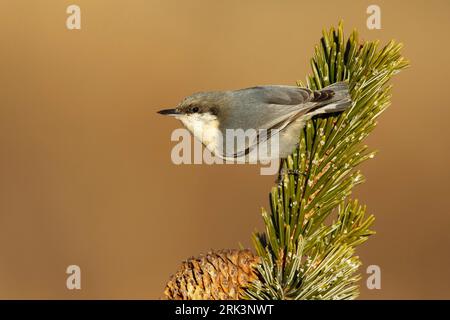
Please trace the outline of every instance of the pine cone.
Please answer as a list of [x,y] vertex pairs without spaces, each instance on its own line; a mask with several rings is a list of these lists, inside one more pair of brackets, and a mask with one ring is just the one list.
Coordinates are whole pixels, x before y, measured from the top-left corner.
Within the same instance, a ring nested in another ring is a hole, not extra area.
[[243,289],[251,282],[257,279],[256,266],[260,261],[259,257],[255,256],[250,250],[221,250],[210,252],[197,258],[193,257],[183,262],[180,268],[175,275],[173,275],[167,284],[164,293],[169,300],[238,300]]

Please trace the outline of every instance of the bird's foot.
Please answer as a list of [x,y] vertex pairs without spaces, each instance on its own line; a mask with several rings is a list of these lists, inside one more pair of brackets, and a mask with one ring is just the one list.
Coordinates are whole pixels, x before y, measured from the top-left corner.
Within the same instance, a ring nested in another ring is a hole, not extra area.
[[288,175],[292,175],[296,177],[302,175],[306,176],[306,174],[297,169],[291,169],[281,168],[278,177],[276,181],[277,184],[282,185],[283,177],[283,176]]

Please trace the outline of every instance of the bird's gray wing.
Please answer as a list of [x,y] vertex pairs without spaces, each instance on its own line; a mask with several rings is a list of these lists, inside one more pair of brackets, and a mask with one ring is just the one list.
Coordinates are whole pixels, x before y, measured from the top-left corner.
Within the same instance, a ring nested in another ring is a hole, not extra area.
[[[233,110],[238,110],[238,112],[233,112],[231,119],[225,126],[232,125],[245,129],[253,128],[266,130],[268,140],[275,134],[286,128],[292,123],[307,114],[342,111],[351,104],[351,99],[348,92],[348,84],[345,82],[340,82],[329,86],[319,91],[315,91],[294,86],[280,86],[276,85],[268,86],[262,86],[239,90],[233,93]],[[255,148],[261,142],[258,134],[254,134],[250,143],[245,145],[238,145],[236,148],[235,156],[239,156],[243,154],[247,154]],[[318,113],[323,106],[328,106],[329,108]],[[300,124],[294,128],[300,131]]]
[[302,88],[294,86],[285,86],[272,85],[268,86],[261,86],[243,89],[232,92],[232,108],[234,111],[227,116],[221,124],[223,128],[234,129],[253,130],[258,130],[252,134],[247,135],[246,145],[236,145],[231,155],[228,151],[227,156],[239,157],[248,153],[255,148],[260,141],[259,130],[266,130],[266,139],[270,139],[276,132],[282,130],[293,121],[309,110],[314,103],[310,103],[315,100],[315,92],[306,88]]
[[308,109],[311,105],[309,102],[314,102],[315,98],[315,91],[294,86],[270,85],[268,86],[259,86],[230,92],[229,105],[225,113],[221,123],[223,128],[238,129],[243,129],[245,130],[253,128],[260,129],[268,129],[275,125],[292,116],[292,114]]
[[258,86],[239,90],[235,91],[238,95],[244,97],[248,98],[243,100],[252,100],[265,104],[288,105],[297,105],[305,103],[311,101],[314,97],[314,91],[310,90],[306,88],[301,88],[296,86],[276,85],[268,85],[266,86]]

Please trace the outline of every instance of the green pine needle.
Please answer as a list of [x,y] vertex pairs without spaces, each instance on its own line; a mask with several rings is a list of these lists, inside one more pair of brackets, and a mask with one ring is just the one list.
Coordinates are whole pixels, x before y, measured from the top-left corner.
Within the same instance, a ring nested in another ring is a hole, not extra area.
[[[311,89],[320,89],[338,81],[348,80],[353,103],[349,110],[334,116],[318,117],[308,121],[300,136],[298,148],[280,166],[285,169],[298,170],[301,174],[297,176],[284,174],[282,184],[272,188],[270,195],[270,213],[263,209],[262,214],[266,228],[265,233],[256,233],[252,236],[256,251],[262,259],[259,269],[260,279],[247,288],[244,298],[253,299],[355,299],[359,294],[357,283],[361,277],[357,272],[361,262],[355,254],[355,247],[363,243],[374,232],[369,229],[374,220],[373,216],[365,216],[366,207],[358,204],[357,200],[348,200],[354,186],[363,182],[365,178],[354,168],[376,154],[360,142],[374,129],[378,116],[390,105],[391,89],[388,83],[392,76],[408,66],[408,62],[400,54],[401,45],[392,41],[380,49],[378,41],[360,43],[356,31],[352,32],[348,39],[344,40],[343,26],[340,22],[337,29],[324,30],[320,42],[316,47],[311,62],[312,74],[306,77],[306,86]],[[298,81],[298,86],[305,86],[302,82]],[[332,215],[336,220],[330,222]]]

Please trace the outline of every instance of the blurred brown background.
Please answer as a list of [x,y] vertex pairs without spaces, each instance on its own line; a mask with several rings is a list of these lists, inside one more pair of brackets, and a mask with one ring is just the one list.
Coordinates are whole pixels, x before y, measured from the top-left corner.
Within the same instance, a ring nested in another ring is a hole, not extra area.
[[[368,181],[354,192],[376,217],[376,235],[358,250],[364,264],[363,277],[368,264],[380,265],[382,272],[382,290],[367,290],[363,281],[361,299],[450,298],[449,132],[448,39],[450,3],[446,1],[376,1],[382,11],[382,29],[371,31],[366,28],[366,9],[373,1],[146,1],[142,0],[122,1],[13,1],[1,0],[0,9],[0,298],[160,298],[166,282],[182,260],[210,249],[237,247],[239,242],[250,248],[250,233],[263,227],[259,207],[268,207],[268,193],[274,181],[273,176],[260,176],[256,165],[239,166],[173,165],[170,159],[172,130],[180,126],[179,122],[157,115],[154,111],[175,105],[183,97],[197,91],[238,88],[260,84],[293,84],[309,72],[309,59],[323,29],[344,19],[347,33],[355,26],[364,39],[399,40],[405,44],[404,54],[413,66],[395,78],[391,108],[381,117],[378,127],[367,142],[372,148],[381,150],[377,157],[362,167]],[[82,290],[67,291],[65,268],[71,264],[80,265],[82,272]],[[66,7],[73,3],[81,6],[82,30],[66,30]]]

